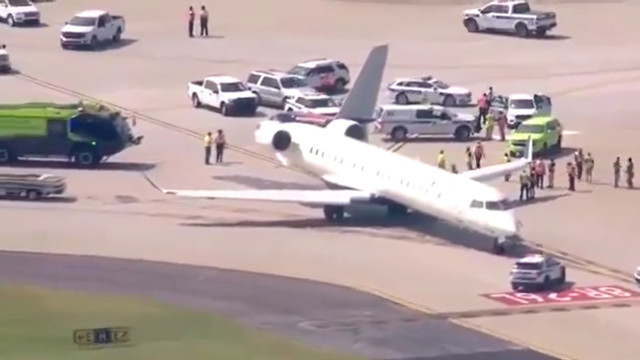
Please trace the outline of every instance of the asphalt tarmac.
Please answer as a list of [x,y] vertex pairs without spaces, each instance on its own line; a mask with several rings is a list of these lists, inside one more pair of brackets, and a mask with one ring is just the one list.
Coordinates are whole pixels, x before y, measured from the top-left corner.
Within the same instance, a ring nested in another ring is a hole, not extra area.
[[548,360],[555,359],[505,341],[455,325],[445,320],[433,318],[423,313],[396,305],[378,297],[343,287],[310,281],[245,272],[156,262],[125,260],[86,256],[40,254],[2,251],[0,255],[0,282],[7,284],[25,284],[58,289],[143,296],[185,307],[210,311],[233,318],[254,327],[275,332],[310,345],[363,356],[370,359],[399,360],[497,360],[504,359],[533,360]]

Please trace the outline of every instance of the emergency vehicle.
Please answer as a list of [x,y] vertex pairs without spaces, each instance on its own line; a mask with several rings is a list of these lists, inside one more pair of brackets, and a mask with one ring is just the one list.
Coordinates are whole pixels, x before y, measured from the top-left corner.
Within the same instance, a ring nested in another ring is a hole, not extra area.
[[298,95],[286,99],[285,107],[285,111],[291,112],[293,111],[306,112],[328,116],[335,116],[339,112],[340,107],[330,96],[316,92],[305,92]]
[[472,95],[471,91],[465,88],[457,86],[452,86],[432,76],[425,76],[417,78],[399,78],[388,84],[387,89],[392,101],[397,104],[429,103],[440,104],[448,107],[468,105],[472,100]]
[[295,66],[288,71],[289,74],[299,76],[305,78],[307,83],[312,87],[318,90],[322,90],[335,92],[344,90],[345,86],[350,82],[350,73],[348,68],[343,62],[326,58],[322,58],[305,61]]
[[547,290],[557,286],[565,284],[566,280],[566,267],[561,263],[549,255],[539,254],[530,254],[518,260],[513,266],[510,272],[510,281],[512,289],[516,291],[521,289],[526,290],[532,289],[537,290]]
[[466,10],[463,14],[463,24],[468,32],[490,31],[511,32],[516,34],[520,37],[527,37],[533,34],[539,37],[545,36],[547,32],[557,26],[556,13],[545,11],[536,11],[531,9],[528,2],[521,0],[502,1],[493,1],[481,8]]

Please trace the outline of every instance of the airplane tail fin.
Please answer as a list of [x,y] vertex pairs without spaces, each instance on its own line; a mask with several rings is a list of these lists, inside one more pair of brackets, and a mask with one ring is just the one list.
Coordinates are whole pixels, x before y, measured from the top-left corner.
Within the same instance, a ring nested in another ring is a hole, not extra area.
[[348,119],[362,123],[373,121],[372,119],[377,103],[384,70],[385,68],[388,55],[388,45],[380,45],[373,48],[370,52],[362,68],[345,99],[336,118],[339,119]]
[[526,146],[524,155],[525,155],[527,160],[530,162],[534,161],[533,160],[533,141],[530,135],[527,142],[527,146]]

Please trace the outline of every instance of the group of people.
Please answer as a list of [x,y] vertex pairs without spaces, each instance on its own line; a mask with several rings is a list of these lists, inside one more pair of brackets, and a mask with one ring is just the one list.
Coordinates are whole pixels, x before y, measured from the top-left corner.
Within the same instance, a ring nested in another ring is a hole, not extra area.
[[[467,147],[465,151],[467,169],[470,170],[481,168],[482,162],[485,157],[485,152],[484,147],[481,141],[478,141],[473,148]],[[437,166],[442,169],[447,169],[447,162],[445,152],[444,150],[440,150],[437,160]],[[451,163],[450,170],[454,173],[458,173],[457,165]]]
[[484,127],[485,129],[485,137],[488,141],[493,139],[493,134],[496,124],[498,127],[500,141],[506,141],[507,121],[506,111],[500,110],[495,113],[491,111],[491,105],[494,99],[493,88],[489,86],[489,90],[481,95],[477,102],[478,106],[478,114],[476,118],[475,128],[475,132],[480,133]]
[[[205,6],[203,5],[200,10],[199,17],[200,32],[200,36],[209,36],[208,25],[209,14]],[[195,12],[193,6],[189,6],[188,13],[188,33],[189,37],[194,37],[194,29],[196,13]]]
[[205,165],[210,165],[210,159],[212,152],[212,145],[216,144],[215,145],[216,154],[215,155],[215,163],[222,163],[223,159],[224,151],[227,145],[226,137],[222,129],[218,129],[215,138],[213,137],[211,132],[208,132],[204,137],[205,161]]

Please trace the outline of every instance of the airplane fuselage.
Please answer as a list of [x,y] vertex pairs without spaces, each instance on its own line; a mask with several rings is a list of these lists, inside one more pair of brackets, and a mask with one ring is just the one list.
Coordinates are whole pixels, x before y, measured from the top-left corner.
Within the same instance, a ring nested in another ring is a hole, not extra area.
[[493,237],[503,237],[516,235],[518,231],[518,223],[512,211],[504,210],[504,196],[493,188],[473,180],[403,156],[337,133],[330,127],[321,128],[306,124],[292,123],[265,123],[256,132],[256,141],[260,144],[269,145],[272,152],[271,140],[275,131],[284,130],[291,134],[291,146],[283,151],[276,151],[276,156],[284,165],[302,168],[340,187],[351,187],[370,192],[383,199],[390,200],[413,210],[446,220],[456,225],[474,230]]

